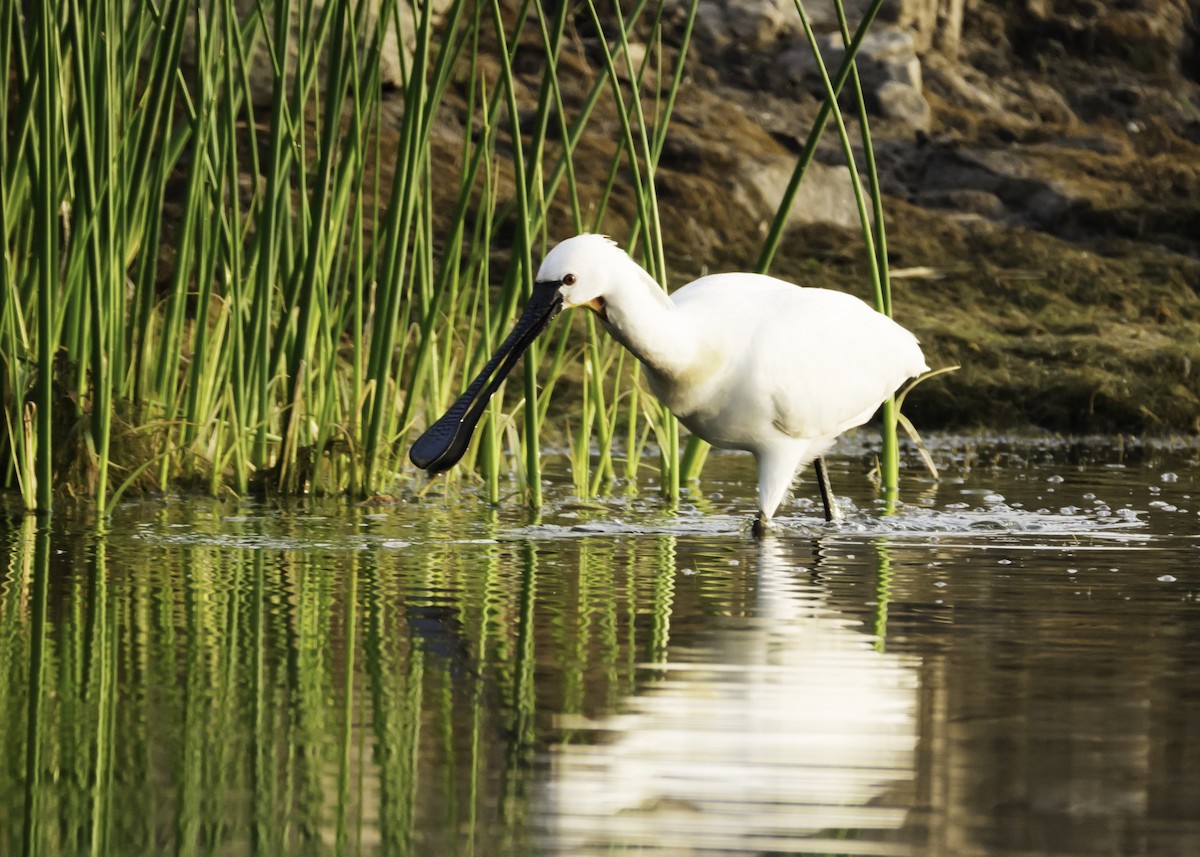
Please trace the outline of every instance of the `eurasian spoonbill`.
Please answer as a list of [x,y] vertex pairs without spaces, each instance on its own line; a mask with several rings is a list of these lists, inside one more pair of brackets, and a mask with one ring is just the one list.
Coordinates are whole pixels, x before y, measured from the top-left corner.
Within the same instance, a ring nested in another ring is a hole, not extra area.
[[[829,289],[800,287],[762,274],[729,273],[704,276],[667,295],[647,272],[606,236],[584,234],[562,241],[546,255],[537,275],[533,292],[513,330],[462,396],[414,444],[409,455],[414,464],[432,474],[447,470],[461,459],[487,402],[528,346],[562,308],[587,307],[597,314],[604,327],[642,363],[649,388],[689,430],[716,447],[749,451],[758,464],[758,511],[753,529],[763,532],[800,468],[822,455],[842,432],[864,423],[905,380],[929,370],[915,336],[856,297]],[[837,513],[822,468],[818,473],[828,519]]]

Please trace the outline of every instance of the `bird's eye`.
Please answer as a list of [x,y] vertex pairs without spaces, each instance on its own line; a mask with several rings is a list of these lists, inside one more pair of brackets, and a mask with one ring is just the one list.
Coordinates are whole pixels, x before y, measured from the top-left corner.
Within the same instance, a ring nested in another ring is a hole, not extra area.
[[575,284],[576,280],[576,276],[571,273],[567,273],[562,279],[562,284],[566,286],[571,286]]

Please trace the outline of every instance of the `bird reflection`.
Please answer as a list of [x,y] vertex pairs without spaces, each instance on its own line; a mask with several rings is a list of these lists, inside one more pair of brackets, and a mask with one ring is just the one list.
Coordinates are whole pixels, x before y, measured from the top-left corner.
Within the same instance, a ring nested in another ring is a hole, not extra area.
[[887,799],[890,792],[913,781],[918,678],[915,659],[878,651],[863,628],[826,605],[821,585],[787,554],[796,543],[767,537],[757,547],[753,615],[715,625],[705,644],[649,668],[662,674],[620,705],[621,712],[572,733],[571,742],[553,747],[540,815],[549,853],[577,855],[620,853],[625,850],[678,855],[719,851],[726,854],[799,853],[843,852],[850,837],[856,854],[903,854],[909,851],[886,832],[899,829],[906,819],[902,801]]

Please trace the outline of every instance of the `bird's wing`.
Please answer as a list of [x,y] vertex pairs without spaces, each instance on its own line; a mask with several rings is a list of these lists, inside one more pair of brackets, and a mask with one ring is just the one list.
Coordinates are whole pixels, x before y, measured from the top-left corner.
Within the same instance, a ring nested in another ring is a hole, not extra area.
[[705,276],[671,295],[679,310],[686,313],[714,356],[714,381],[706,391],[717,399],[718,425],[709,426],[709,434],[725,433],[729,445],[761,441],[761,426],[772,424],[780,433],[796,439],[829,439],[869,419],[879,405],[907,379],[927,369],[920,347],[912,334],[856,297],[836,291],[796,286],[752,273]]
[[757,340],[763,344],[755,350],[762,365],[756,370],[773,379],[773,399],[775,427],[791,437],[830,438],[867,421],[883,401],[907,379],[927,369],[917,341],[912,334],[856,298],[835,292],[806,288],[803,300],[790,310],[787,324],[765,324]]

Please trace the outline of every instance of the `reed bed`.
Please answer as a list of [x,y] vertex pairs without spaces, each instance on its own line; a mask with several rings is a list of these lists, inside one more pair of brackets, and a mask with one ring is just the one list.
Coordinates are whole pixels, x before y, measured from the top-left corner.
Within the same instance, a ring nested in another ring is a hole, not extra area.
[[[697,6],[646,0],[627,5],[451,0],[436,16],[433,3],[284,0],[270,5],[232,0],[148,4],[127,0],[50,0],[28,15],[11,3],[0,9],[0,112],[0,230],[5,244],[0,286],[0,375],[3,385],[0,477],[29,510],[48,511],[62,495],[88,499],[102,512],[129,490],[379,494],[419,486],[405,458],[408,443],[482,365],[528,291],[541,253],[568,232],[611,232],[666,287],[667,265],[654,178],[687,62]],[[580,338],[565,324],[530,351],[518,389],[496,397],[460,473],[478,474],[487,496],[496,501],[512,486],[532,506],[541,503],[541,451],[550,395],[570,364],[583,364],[581,403],[564,429],[577,491],[585,497],[653,473],[662,493],[674,499],[704,461],[701,443],[682,453],[676,421],[643,391],[637,366],[587,318]],[[847,59],[826,81],[828,96],[757,266],[768,269],[787,209],[831,115],[852,156],[835,97],[848,80],[857,93],[869,191],[860,200],[878,307],[889,311],[883,219],[853,57],[881,2],[875,2],[853,34],[842,15]],[[620,122],[601,198],[581,199],[574,155],[600,105]],[[565,103],[560,69],[569,26],[595,33],[604,71],[580,101]],[[613,220],[607,213],[613,199],[631,200],[632,218]],[[894,451],[896,415],[885,412],[885,446]],[[541,68],[535,87],[516,69]]]

